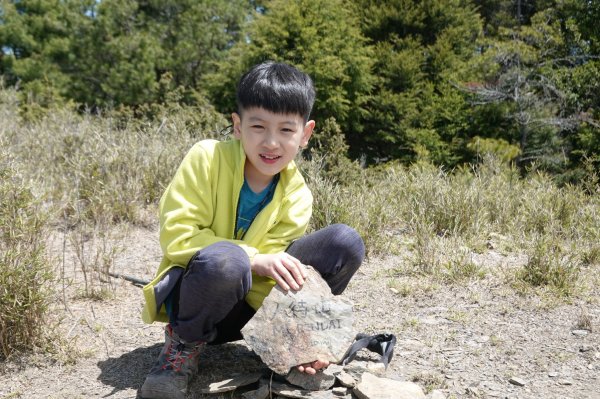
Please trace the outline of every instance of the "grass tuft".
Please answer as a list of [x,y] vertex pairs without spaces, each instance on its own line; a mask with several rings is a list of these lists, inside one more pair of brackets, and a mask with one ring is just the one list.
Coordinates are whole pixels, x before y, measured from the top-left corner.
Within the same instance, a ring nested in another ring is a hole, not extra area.
[[565,250],[560,243],[546,236],[542,236],[535,242],[527,263],[522,269],[517,272],[517,278],[533,286],[538,287],[542,286],[551,288],[563,296],[570,296],[577,292],[578,288],[578,283],[581,266],[580,261],[573,253]]
[[40,202],[33,195],[26,183],[21,177],[6,154],[0,153],[0,359],[6,359],[15,353],[45,346],[48,342],[46,324],[47,312],[52,299],[52,288],[53,279],[52,266],[45,255],[45,243],[47,214],[41,209]]

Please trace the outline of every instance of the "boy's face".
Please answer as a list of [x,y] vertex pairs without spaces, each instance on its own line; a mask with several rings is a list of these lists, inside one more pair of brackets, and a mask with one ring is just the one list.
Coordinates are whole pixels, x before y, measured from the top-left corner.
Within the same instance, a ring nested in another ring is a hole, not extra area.
[[236,113],[232,114],[234,129],[234,136],[241,141],[247,158],[245,169],[245,176],[249,183],[261,187],[271,181],[272,177],[285,168],[296,156],[300,148],[306,146],[312,134],[315,124],[312,120],[305,123],[302,115],[290,114],[279,114],[260,108],[243,109],[242,117]]

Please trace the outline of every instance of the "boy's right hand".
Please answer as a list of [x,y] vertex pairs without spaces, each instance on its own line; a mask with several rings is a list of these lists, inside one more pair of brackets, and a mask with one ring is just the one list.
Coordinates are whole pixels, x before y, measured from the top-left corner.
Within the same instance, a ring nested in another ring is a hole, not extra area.
[[258,254],[253,257],[251,264],[251,269],[258,275],[272,277],[283,290],[288,291],[290,288],[296,291],[301,288],[307,275],[305,266],[299,260],[285,252],[274,254]]

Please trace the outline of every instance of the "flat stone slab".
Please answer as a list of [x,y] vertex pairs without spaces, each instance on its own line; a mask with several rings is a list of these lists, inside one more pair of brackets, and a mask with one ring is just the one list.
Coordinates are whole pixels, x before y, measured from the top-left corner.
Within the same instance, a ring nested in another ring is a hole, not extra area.
[[271,388],[271,392],[282,397],[297,399],[337,399],[333,391],[329,390],[325,391],[313,391],[298,389],[295,387],[286,384],[275,382],[270,383]]
[[220,393],[232,391],[240,387],[252,384],[260,380],[262,373],[252,373],[233,377],[233,378],[218,382],[212,383],[206,388],[200,389],[199,393]]
[[269,294],[256,314],[242,330],[242,334],[247,343],[261,358],[266,365],[278,374],[286,375],[292,367],[317,360],[326,360],[332,363],[338,363],[354,340],[356,334],[353,327],[353,305],[349,300],[333,295],[329,287],[317,271],[308,266],[306,282],[299,291],[290,290],[286,293],[277,286]]
[[364,373],[360,382],[354,389],[354,394],[360,399],[425,399],[425,395],[422,389],[415,383],[403,381],[399,381],[378,377],[369,373]]
[[270,390],[268,385],[266,384],[265,384],[261,386],[256,390],[251,391],[243,393],[242,396],[243,399],[266,399],[270,397]]

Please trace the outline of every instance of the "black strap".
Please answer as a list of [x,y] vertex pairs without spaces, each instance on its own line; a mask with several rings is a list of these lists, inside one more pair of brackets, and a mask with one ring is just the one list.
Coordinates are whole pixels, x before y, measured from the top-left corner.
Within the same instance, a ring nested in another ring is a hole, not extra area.
[[358,333],[354,342],[343,356],[341,364],[345,365],[352,361],[360,350],[365,348],[373,352],[375,352],[381,355],[380,361],[383,363],[386,369],[393,355],[393,350],[396,343],[396,337],[392,334],[378,334],[369,336],[368,334]]

